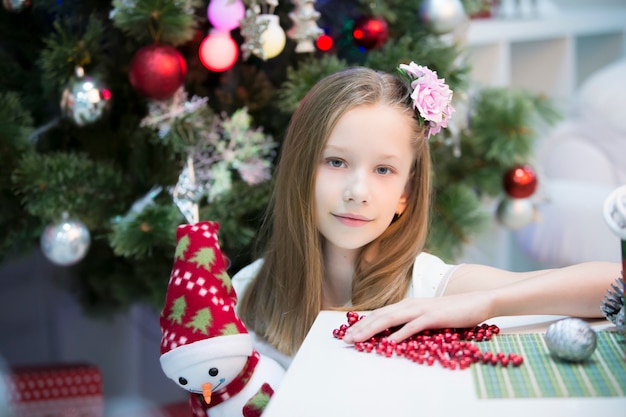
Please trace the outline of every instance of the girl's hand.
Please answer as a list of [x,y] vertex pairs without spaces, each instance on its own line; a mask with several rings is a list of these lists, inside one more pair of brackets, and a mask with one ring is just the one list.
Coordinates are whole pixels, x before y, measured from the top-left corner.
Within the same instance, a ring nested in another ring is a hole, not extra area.
[[343,342],[350,343],[364,341],[382,331],[396,326],[403,325],[400,329],[390,335],[389,338],[396,341],[401,341],[423,330],[429,329],[456,328],[472,327],[491,318],[490,311],[491,300],[487,292],[475,292],[469,293],[431,298],[407,298],[395,304],[389,305],[366,313],[364,318],[348,328],[343,338]]

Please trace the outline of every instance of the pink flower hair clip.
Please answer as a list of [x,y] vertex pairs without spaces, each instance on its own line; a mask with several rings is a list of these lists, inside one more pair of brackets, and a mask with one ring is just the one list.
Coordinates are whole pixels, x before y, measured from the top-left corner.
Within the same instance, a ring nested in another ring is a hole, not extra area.
[[437,134],[442,128],[446,128],[451,115],[455,111],[451,104],[453,92],[445,82],[445,80],[438,78],[436,72],[412,62],[409,64],[400,64],[398,70],[404,79],[408,81],[411,87],[411,98],[413,101],[413,107],[417,112],[420,122],[428,127],[426,138],[429,139],[431,135]]

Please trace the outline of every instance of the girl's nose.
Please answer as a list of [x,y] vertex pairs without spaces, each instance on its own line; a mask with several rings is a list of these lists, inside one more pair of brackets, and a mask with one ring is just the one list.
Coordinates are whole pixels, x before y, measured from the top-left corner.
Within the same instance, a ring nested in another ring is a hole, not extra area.
[[358,203],[363,204],[369,202],[370,198],[369,188],[367,180],[367,176],[363,173],[359,172],[355,172],[350,178],[346,185],[344,193],[344,197],[345,201]]

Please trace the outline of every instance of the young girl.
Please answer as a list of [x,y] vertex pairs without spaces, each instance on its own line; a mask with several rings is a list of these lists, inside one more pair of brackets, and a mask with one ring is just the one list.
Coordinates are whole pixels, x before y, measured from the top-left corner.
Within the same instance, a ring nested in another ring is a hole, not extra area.
[[238,313],[256,340],[257,351],[273,357],[287,367],[319,312],[325,309],[370,311],[363,320],[352,326],[343,339],[349,343],[361,341],[386,328],[404,324],[391,338],[401,340],[423,329],[449,327],[469,327],[498,315],[554,314],[584,317],[601,317],[600,306],[602,298],[621,270],[618,263],[588,263],[561,269],[514,273],[479,265],[448,265],[438,258],[425,252],[431,186],[428,136],[445,127],[453,109],[450,104],[452,92],[431,70],[413,63],[400,66],[401,78],[364,68],[353,68],[326,77],[313,87],[296,110],[286,133],[276,174],[275,187],[265,228],[268,242],[263,257],[233,276],[233,284],[239,296]]

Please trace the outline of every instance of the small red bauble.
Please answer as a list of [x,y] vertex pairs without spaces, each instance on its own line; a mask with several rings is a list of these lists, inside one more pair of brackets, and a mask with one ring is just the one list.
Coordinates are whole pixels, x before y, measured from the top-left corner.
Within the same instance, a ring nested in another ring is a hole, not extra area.
[[151,99],[160,100],[166,99],[172,96],[183,84],[185,80],[187,69],[186,63],[183,57],[179,51],[170,45],[158,44],[152,44],[143,47],[138,50],[133,57],[130,64],[129,79],[130,83],[137,92]]
[[357,45],[369,50],[377,48],[383,45],[387,40],[389,33],[387,21],[380,17],[368,17],[357,21],[352,34],[353,34],[354,41]]
[[528,165],[516,165],[506,172],[503,178],[503,186],[506,193],[513,198],[526,198],[530,196],[535,192],[538,183],[536,174],[532,167]]

